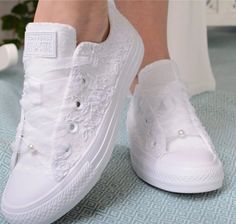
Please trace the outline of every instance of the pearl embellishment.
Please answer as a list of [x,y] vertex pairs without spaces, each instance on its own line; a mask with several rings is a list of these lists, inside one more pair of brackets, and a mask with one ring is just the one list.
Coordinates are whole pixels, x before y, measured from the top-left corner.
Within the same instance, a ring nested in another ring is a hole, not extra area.
[[38,153],[37,152],[34,147],[34,145],[30,144],[29,146],[28,144],[28,149],[34,154]]
[[31,150],[34,150],[34,146],[31,144],[29,146],[28,144],[28,148]]
[[186,136],[185,135],[184,129],[183,131],[182,129],[178,131],[178,136],[182,138]]

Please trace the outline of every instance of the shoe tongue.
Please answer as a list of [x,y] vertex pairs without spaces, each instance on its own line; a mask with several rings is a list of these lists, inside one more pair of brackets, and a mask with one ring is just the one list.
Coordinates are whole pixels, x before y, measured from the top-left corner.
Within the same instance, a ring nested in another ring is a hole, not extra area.
[[76,32],[74,28],[68,25],[53,23],[29,23],[26,28],[24,54],[23,58],[24,62],[24,66],[27,74],[35,78],[46,79],[51,79],[63,77],[68,75],[67,72],[51,72],[47,72],[50,71],[64,69],[71,66],[69,66],[72,61],[72,57],[76,47]]
[[179,80],[178,75],[178,69],[176,64],[171,60],[160,60],[155,62],[154,62],[144,67],[139,74],[139,86],[146,89],[151,89],[149,88],[160,86],[164,86],[174,81],[175,81]]

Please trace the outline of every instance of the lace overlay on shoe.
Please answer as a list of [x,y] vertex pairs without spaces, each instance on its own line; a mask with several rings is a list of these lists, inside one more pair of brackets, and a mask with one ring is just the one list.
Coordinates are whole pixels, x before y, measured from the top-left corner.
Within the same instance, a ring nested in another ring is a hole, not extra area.
[[[70,76],[64,80],[60,80],[58,85],[55,80],[50,83],[40,83],[38,80],[28,79],[29,75],[26,75],[24,89],[24,93],[21,101],[22,109],[22,116],[21,121],[18,127],[16,139],[12,147],[14,152],[12,159],[12,168],[16,164],[18,155],[26,153],[37,153],[43,166],[47,169],[52,169],[55,178],[58,182],[66,175],[74,164],[78,161],[80,156],[89,148],[98,132],[99,127],[102,122],[110,104],[116,88],[121,68],[126,61],[126,57],[128,54],[132,43],[127,40],[124,40],[117,43],[109,44],[109,52],[105,53],[108,46],[96,44],[85,44],[78,48],[73,59],[73,63]],[[59,90],[61,84],[66,85],[63,103],[54,109],[47,110],[53,102],[49,102],[45,105],[44,93],[46,92],[49,98],[51,93],[56,95]],[[38,126],[34,126],[28,119],[29,114],[31,117],[31,121],[35,119],[42,119],[42,123]],[[59,110],[59,116],[55,117],[55,112]],[[47,162],[52,160],[52,166]],[[53,133],[51,133],[52,129],[48,127],[53,127]]]
[[[59,88],[60,90],[67,81],[67,78],[61,78],[54,80],[50,80],[45,82],[36,78],[32,78],[30,74],[29,75],[26,68],[26,70],[23,93],[22,98],[20,102],[22,110],[21,111],[21,117],[20,122],[18,126],[15,140],[12,144],[13,155],[11,162],[11,167],[14,168],[18,159],[18,155],[22,155],[26,153],[31,153],[38,156],[39,160],[46,169],[50,169],[50,165],[47,162],[51,156],[51,131],[55,123],[55,115],[57,114],[60,105],[54,102],[54,98]],[[64,65],[64,69],[71,66],[71,58],[63,58]],[[55,70],[53,67],[48,65],[43,68],[44,75],[45,73],[49,73]],[[37,72],[40,74],[41,71]]]
[[[88,49],[86,45],[84,47],[87,49],[80,48],[80,52],[77,52],[77,57],[85,57],[92,54],[91,64],[80,66],[75,65],[72,70],[71,79],[67,88],[69,91],[66,95],[66,99],[62,108],[61,115],[62,115],[58,122],[55,134],[55,143],[54,147],[56,152],[54,156],[53,168],[57,180],[61,180],[68,173],[71,168],[79,159],[81,153],[86,151],[90,147],[99,131],[99,127],[103,121],[105,113],[107,112],[116,88],[120,69],[127,58],[123,56],[128,54],[130,47],[123,48],[124,44],[120,41],[119,46],[116,44],[111,44],[109,48],[112,54],[104,54],[105,49],[107,46],[102,47],[102,45],[94,45]],[[64,156],[65,149],[70,147],[73,152],[73,157]],[[64,148],[59,143],[58,145],[60,139],[66,140]],[[113,65],[107,64],[107,61]],[[126,47],[128,42],[125,43]]]
[[[195,110],[191,104],[185,88],[179,81],[175,81],[164,87],[156,87],[160,89],[158,94],[153,93],[153,99],[151,100],[152,104],[151,105],[148,99],[150,96],[150,91],[146,97],[145,90],[135,96],[134,102],[136,111],[133,114],[137,114],[136,121],[137,125],[136,130],[142,133],[131,134],[131,136],[140,136],[144,137],[142,141],[146,144],[145,148],[153,152],[152,154],[159,157],[165,154],[169,144],[179,138],[186,138],[197,137],[201,138],[208,147],[207,147],[216,157],[214,147],[205,129],[196,115]],[[139,142],[139,139],[133,139],[132,142]]]
[[[112,28],[106,41],[100,44],[85,42],[79,44],[74,53],[69,77],[59,83],[64,85],[62,101],[61,105],[53,105],[52,93],[55,97],[61,89],[60,85],[55,84],[53,90],[45,83],[38,83],[35,85],[29,82],[30,89],[27,91],[28,81],[25,82],[24,92],[27,93],[22,99],[23,116],[18,129],[15,143],[13,148],[14,154],[12,161],[12,168],[16,164],[18,155],[37,151],[42,163],[47,169],[51,171],[56,180],[59,181],[66,176],[72,167],[85,155],[87,151],[93,144],[106,117],[106,113],[110,112],[109,106],[114,99],[115,102],[117,95],[115,91],[120,79],[119,75],[123,72],[122,69],[126,63],[134,40],[132,35],[123,35],[130,33],[130,27],[125,25],[127,22],[124,17],[118,24],[111,16],[110,24]],[[45,122],[35,125],[30,122],[25,111],[27,107],[32,113],[32,120],[37,120],[45,117]],[[61,70],[65,64],[62,60],[58,65]],[[48,66],[42,66],[42,73],[46,71]],[[49,102],[44,105],[49,97]],[[43,96],[46,90],[47,96]],[[25,135],[22,141],[21,135]]]

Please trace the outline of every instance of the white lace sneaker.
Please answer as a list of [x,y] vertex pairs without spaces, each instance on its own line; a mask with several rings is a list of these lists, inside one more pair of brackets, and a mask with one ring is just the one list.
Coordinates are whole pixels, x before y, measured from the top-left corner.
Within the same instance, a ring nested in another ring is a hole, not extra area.
[[143,57],[143,46],[140,37],[129,23],[116,9],[113,3],[111,3],[109,16],[110,22],[110,33],[106,41],[100,44],[85,42],[80,44],[76,47],[76,35],[74,29],[65,25],[41,23],[28,25],[26,32],[24,58],[25,74],[24,93],[22,99],[22,114],[13,148],[12,165],[12,170],[2,198],[2,211],[8,222],[19,224],[46,224],[55,221],[75,206],[91,189],[99,179],[110,158],[114,145],[120,112],[131,83],[137,73]]
[[151,64],[142,70],[139,76],[139,83],[136,89],[129,109],[127,122],[130,144],[130,151],[133,168],[139,177],[153,186],[172,192],[187,193],[195,193],[211,191],[220,188],[222,185],[224,175],[221,163],[216,153],[209,137],[196,115],[185,89],[182,83],[178,80],[177,67],[171,60],[162,60]]

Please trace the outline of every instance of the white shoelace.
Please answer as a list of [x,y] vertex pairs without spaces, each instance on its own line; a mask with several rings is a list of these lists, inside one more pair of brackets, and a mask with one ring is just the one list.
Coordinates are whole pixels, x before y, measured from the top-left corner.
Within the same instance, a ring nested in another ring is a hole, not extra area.
[[[48,81],[51,83],[44,82],[38,79],[32,78],[26,71],[23,93],[22,98],[20,102],[22,108],[21,113],[21,117],[20,122],[17,128],[17,132],[15,140],[12,144],[12,149],[13,153],[11,163],[11,167],[14,168],[19,154],[23,154],[31,152],[43,156],[47,156],[51,153],[48,148],[50,144],[50,139],[52,138],[52,133],[48,133],[55,126],[57,117],[57,113],[60,111],[61,103],[59,103],[52,108],[43,105],[44,101],[43,96],[45,89],[52,88],[49,90],[55,92],[60,90],[57,87],[59,83],[65,85],[68,81],[68,77],[52,80]],[[63,58],[63,61],[55,63],[54,66],[50,61],[50,67],[46,62],[45,65],[40,72],[41,75],[45,75],[47,73],[54,72],[60,69],[71,69],[72,65],[72,61],[71,58]],[[43,120],[43,123],[39,128],[37,119]],[[31,121],[27,121],[29,117],[31,117]],[[47,140],[49,144],[44,144]],[[33,117],[36,120],[32,120]],[[25,133],[27,129],[27,134]]]
[[[50,95],[53,94],[57,95],[58,91],[62,91],[58,85],[64,86],[65,92],[63,90],[62,99],[67,90],[67,85],[69,81],[68,77],[52,80],[48,82],[42,82],[36,79],[28,78],[31,74],[26,73],[22,100],[21,101],[22,110],[21,119],[17,129],[17,132],[15,140],[12,145],[13,157],[12,155],[11,166],[13,169],[17,161],[18,154],[23,154],[31,152],[40,155],[48,157],[52,152],[47,149],[52,147],[51,142],[53,135],[54,128],[56,124],[57,119],[57,115],[61,109],[62,101],[52,108],[51,109],[51,105],[48,107],[44,107],[40,104],[44,102],[43,95],[44,91],[50,89]],[[94,66],[95,60],[89,56],[78,55],[74,58],[64,58],[52,64],[51,61],[49,66],[46,62],[42,68],[40,72],[43,75],[50,72],[54,72],[63,69],[68,69],[72,70],[74,66],[75,67],[79,67],[85,65],[90,65]],[[43,116],[45,123],[40,127],[33,122],[28,122],[28,114],[33,115],[35,121]],[[34,136],[33,139],[29,139],[30,136]],[[24,134],[27,129],[27,135]],[[65,150],[65,154],[68,152]],[[37,63],[35,65],[37,68]]]

